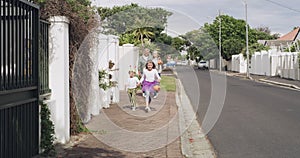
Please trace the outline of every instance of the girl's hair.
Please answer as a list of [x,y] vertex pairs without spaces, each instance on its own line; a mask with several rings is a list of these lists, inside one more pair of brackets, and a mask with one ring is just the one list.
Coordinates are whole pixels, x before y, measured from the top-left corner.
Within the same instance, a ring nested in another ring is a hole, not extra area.
[[148,63],[152,63],[153,67],[151,68],[155,69],[156,67],[156,66],[152,60],[148,60],[150,61],[147,61],[146,66],[145,66],[147,70],[148,68]]

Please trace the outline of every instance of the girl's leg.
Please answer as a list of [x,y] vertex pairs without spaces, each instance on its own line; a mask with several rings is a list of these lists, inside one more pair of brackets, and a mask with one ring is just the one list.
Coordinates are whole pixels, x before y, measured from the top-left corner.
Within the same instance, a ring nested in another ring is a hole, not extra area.
[[150,102],[151,102],[150,91],[146,90],[148,91],[145,91],[146,97],[145,98],[146,104],[146,108],[144,108],[148,111],[152,111],[151,110],[149,106]]
[[130,104],[131,102],[131,95],[130,90],[127,90],[127,93],[129,98]]
[[133,102],[132,97],[133,94],[131,89],[128,89],[127,94],[128,92],[129,99],[132,106],[133,106]]
[[136,107],[136,89],[134,89],[132,93],[132,101],[133,107]]

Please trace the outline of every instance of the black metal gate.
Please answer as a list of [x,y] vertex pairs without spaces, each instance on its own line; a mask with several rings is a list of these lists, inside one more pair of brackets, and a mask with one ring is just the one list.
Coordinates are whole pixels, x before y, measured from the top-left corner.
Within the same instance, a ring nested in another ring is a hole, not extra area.
[[38,154],[39,150],[39,108],[38,104],[39,90],[38,68],[39,62],[38,58],[39,46],[39,7],[25,0],[1,0],[1,2],[0,49],[1,53],[0,58],[1,77],[0,78],[0,158],[23,157],[31,157]]

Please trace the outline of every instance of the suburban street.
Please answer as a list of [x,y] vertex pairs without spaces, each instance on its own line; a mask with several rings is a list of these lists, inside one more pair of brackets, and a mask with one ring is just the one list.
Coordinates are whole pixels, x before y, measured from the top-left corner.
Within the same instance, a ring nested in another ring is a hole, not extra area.
[[[208,134],[208,137],[216,151],[217,156],[221,158],[259,158],[276,157],[280,158],[285,157],[299,157],[300,153],[300,103],[300,92],[267,84],[260,83],[236,77],[231,77],[227,76],[227,86],[225,103],[220,116],[218,120],[212,129]],[[203,120],[209,104],[211,96],[211,84],[209,71],[194,69],[182,66],[175,67],[178,75],[192,104],[197,111],[198,119],[200,125]],[[196,84],[192,76],[197,76],[198,82]],[[199,85],[200,91],[200,97],[196,86]]]

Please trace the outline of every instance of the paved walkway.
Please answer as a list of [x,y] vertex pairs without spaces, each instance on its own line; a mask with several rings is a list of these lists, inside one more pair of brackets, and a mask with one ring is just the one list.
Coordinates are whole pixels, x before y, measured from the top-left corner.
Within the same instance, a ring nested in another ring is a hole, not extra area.
[[[145,103],[140,91],[138,91],[137,100],[138,108],[135,112],[130,109],[129,100],[125,91],[120,91],[120,103],[111,105],[109,109],[102,109],[100,115],[94,117],[86,126],[91,133],[83,133],[77,136],[72,136],[71,141],[67,144],[62,146],[56,145],[58,157],[91,157],[96,158],[100,157],[121,158],[148,158],[152,157],[165,158],[179,158],[183,157],[202,158],[211,158],[215,157],[213,149],[206,136],[202,133],[194,111],[186,94],[180,80],[176,79],[177,92],[168,92],[161,90],[157,98],[152,100],[151,107],[152,112],[145,112]],[[175,76],[172,71],[165,71],[163,75],[171,76]]]
[[144,96],[143,98],[140,91],[138,91],[137,102],[139,106],[137,110],[133,111],[130,109],[128,96],[125,91],[120,91],[120,103],[111,105],[109,109],[102,109],[100,115],[93,117],[91,121],[85,126],[92,132],[87,134],[81,134],[78,136],[72,137],[73,140],[62,148],[58,148],[58,157],[104,157],[119,158],[126,157],[130,158],[153,157],[171,157],[178,158],[182,157],[181,148],[179,126],[179,119],[178,108],[176,102],[176,92],[167,92],[162,90],[159,94],[157,98],[152,100],[151,107],[151,111],[147,113],[145,110]]

